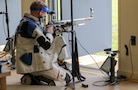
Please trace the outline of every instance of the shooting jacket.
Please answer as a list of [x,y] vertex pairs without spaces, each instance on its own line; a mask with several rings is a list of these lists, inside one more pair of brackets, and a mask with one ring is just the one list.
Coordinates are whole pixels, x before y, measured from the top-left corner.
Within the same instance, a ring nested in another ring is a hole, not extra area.
[[16,47],[16,65],[17,73],[23,74],[25,73],[29,73],[39,71],[48,70],[52,68],[52,61],[47,51],[49,48],[50,50],[51,45],[53,42],[53,36],[49,33],[48,33],[44,30],[43,29],[38,22],[38,19],[34,17],[29,14],[25,14],[23,18],[20,22],[19,26],[17,28],[15,37]]

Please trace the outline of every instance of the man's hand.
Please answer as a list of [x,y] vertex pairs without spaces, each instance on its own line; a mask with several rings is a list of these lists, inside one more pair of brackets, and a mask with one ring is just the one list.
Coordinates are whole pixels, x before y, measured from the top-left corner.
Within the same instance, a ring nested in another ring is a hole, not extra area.
[[46,30],[48,32],[52,34],[54,33],[53,26],[49,26],[51,27],[47,27]]

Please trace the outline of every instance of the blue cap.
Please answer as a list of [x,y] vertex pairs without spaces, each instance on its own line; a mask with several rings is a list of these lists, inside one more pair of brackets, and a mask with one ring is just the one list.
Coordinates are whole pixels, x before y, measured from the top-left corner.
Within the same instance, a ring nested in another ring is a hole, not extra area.
[[43,8],[29,8],[32,10],[43,10],[41,11],[49,13],[53,12],[53,11],[46,7],[41,7]]

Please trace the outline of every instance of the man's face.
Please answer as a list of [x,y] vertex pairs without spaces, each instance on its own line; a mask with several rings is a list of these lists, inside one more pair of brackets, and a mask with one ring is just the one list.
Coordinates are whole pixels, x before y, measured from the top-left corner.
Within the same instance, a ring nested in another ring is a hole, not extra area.
[[39,13],[39,17],[46,17],[47,13],[41,10]]

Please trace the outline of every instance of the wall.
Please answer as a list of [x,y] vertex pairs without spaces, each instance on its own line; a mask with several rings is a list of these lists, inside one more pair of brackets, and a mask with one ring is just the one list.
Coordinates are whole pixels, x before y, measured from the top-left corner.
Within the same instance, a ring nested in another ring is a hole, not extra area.
[[[137,44],[138,40],[138,0],[118,0],[119,12],[119,16],[118,14],[119,18],[119,52],[120,50],[119,57],[119,61],[118,72],[118,76],[123,75],[128,77],[126,78],[137,79],[138,79],[138,42]],[[136,36],[136,45],[131,45],[131,36],[133,36],[131,35]],[[126,55],[126,48],[124,46],[126,45],[128,48],[128,55]]]
[[22,15],[23,17],[24,13],[30,13],[30,8],[29,10],[30,6],[30,4],[35,0],[22,0],[22,4],[21,2],[22,6],[21,4],[22,8]]
[[[75,23],[85,23],[85,25],[77,27],[78,26],[74,26],[74,31],[76,32],[76,36],[78,41],[78,52],[79,56],[81,56],[95,53],[100,52],[107,48],[111,48],[112,40],[112,0],[86,0],[88,1],[82,0],[73,0],[73,18],[76,19],[81,18],[85,18],[90,16],[90,8],[93,8],[94,10],[93,14],[94,18],[93,20],[83,21],[79,21]],[[62,15],[63,20],[66,20],[71,18],[71,9],[70,0],[62,0]],[[68,39],[72,40],[68,37],[72,37],[70,35],[65,33],[64,36],[66,36],[67,40],[66,38],[67,43],[69,41]],[[66,45],[69,46],[71,45]],[[72,50],[67,50],[70,51]],[[78,3],[79,1],[79,5]]]

